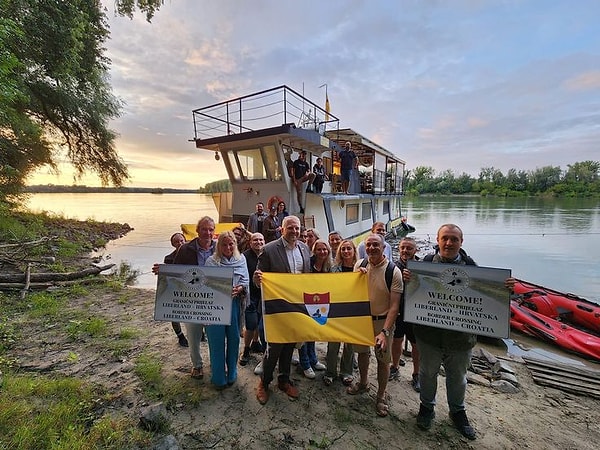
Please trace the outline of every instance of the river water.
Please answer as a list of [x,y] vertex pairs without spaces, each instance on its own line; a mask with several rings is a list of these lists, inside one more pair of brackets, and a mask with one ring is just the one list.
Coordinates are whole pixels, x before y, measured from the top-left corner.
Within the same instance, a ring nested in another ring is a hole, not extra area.
[[[563,292],[569,292],[600,303],[600,264],[595,260],[600,253],[600,201],[585,199],[510,199],[467,197],[420,197],[403,200],[403,210],[409,223],[416,227],[416,232],[412,234],[416,239],[434,244],[437,228],[444,223],[456,223],[464,230],[464,248],[480,266],[511,268],[513,276]],[[127,223],[135,229],[121,239],[111,242],[100,252],[104,263],[127,261],[133,268],[140,271],[137,286],[143,288],[156,288],[156,277],[151,274],[150,268],[154,262],[162,262],[164,256],[172,251],[169,241],[171,234],[178,231],[181,223],[195,223],[203,215],[218,216],[210,195],[200,194],[76,194],[62,194],[32,194],[26,206],[33,211],[46,211],[81,220],[91,219],[102,221]],[[583,364],[583,360],[554,350],[532,338],[519,335],[519,346],[511,339],[504,341],[512,354],[534,353],[536,357]]]
[[[420,197],[403,201],[404,214],[417,231],[411,235],[420,240],[429,240],[434,243],[437,229],[441,224],[450,222],[458,224],[464,231],[464,248],[479,265],[512,269],[513,276],[564,292],[570,292],[600,303],[600,264],[595,260],[600,253],[600,204],[599,200],[573,199],[509,199],[470,197]],[[151,263],[159,261],[172,250],[168,241],[171,234],[178,231],[181,223],[194,223],[203,215],[216,217],[217,213],[209,194],[150,194],[78,193],[62,194],[31,194],[27,206],[34,211],[46,211],[82,220],[89,219],[127,223],[135,229],[120,240],[111,242],[102,253],[105,260],[113,262],[127,261],[142,273],[138,281],[138,287],[155,288],[156,279],[150,272]]]

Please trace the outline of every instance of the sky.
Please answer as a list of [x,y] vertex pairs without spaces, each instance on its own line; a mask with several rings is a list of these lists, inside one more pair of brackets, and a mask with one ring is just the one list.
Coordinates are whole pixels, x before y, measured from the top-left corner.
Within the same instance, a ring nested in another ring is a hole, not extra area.
[[[115,145],[132,176],[125,186],[193,188],[227,177],[222,161],[216,162],[211,152],[195,149],[191,110],[284,84],[324,107],[325,93],[321,85],[326,84],[332,113],[340,119],[340,128],[351,128],[405,160],[407,170],[420,166],[477,176],[482,168],[530,170],[550,165],[562,168],[579,161],[600,159],[600,1],[506,0],[307,0],[300,2],[281,0],[167,0],[150,24],[140,12],[132,19],[114,16],[113,0],[104,0],[112,33],[105,52],[112,62],[110,74],[114,94],[124,102],[123,115],[109,124],[119,135]],[[41,170],[29,183],[72,184],[71,169],[63,166],[60,177]],[[99,185],[98,177],[85,177],[78,184]]]

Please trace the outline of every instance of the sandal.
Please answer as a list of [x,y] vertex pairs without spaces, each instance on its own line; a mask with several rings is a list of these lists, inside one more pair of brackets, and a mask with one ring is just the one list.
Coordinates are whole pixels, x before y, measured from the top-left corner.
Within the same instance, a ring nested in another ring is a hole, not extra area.
[[323,379],[323,381],[326,386],[330,386],[333,382],[333,377],[329,376],[324,376]]
[[342,377],[342,381],[343,385],[348,386],[352,385],[352,383],[354,380],[353,376],[349,375],[346,375]]
[[193,367],[191,371],[191,377],[195,379],[202,379],[204,375],[202,367]]
[[370,387],[366,384],[362,384],[358,382],[347,388],[346,392],[351,395],[355,395],[363,393],[368,392],[369,388]]
[[386,398],[378,398],[376,402],[376,411],[377,415],[381,417],[385,417],[388,416],[389,410],[389,406],[387,402]]

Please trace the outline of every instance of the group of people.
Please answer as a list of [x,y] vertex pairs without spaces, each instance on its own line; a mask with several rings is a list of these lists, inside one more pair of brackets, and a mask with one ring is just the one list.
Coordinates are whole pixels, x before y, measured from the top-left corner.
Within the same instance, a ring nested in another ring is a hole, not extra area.
[[[303,192],[312,193],[321,193],[325,182],[330,179],[327,173],[321,157],[317,157],[311,171],[310,164],[306,161],[307,153],[305,150],[301,150],[297,159],[289,164],[289,174],[295,187],[300,213],[304,214],[304,209],[302,200]],[[350,183],[352,175],[352,171],[358,169],[358,159],[356,154],[352,149],[352,145],[349,141],[344,144],[343,149],[338,152],[338,156],[340,164],[341,193],[350,194]],[[304,189],[304,183],[308,183],[306,189]]]
[[[299,398],[299,391],[291,376],[293,356],[297,343],[266,343],[262,327],[261,290],[262,277],[265,272],[297,273],[362,272],[367,276],[369,299],[374,332],[373,341],[375,352],[377,379],[375,410],[378,416],[388,416],[389,410],[388,381],[398,379],[404,336],[410,341],[413,361],[412,386],[420,394],[420,405],[416,424],[425,431],[431,428],[435,413],[438,374],[442,365],[445,369],[447,398],[451,420],[460,433],[469,439],[476,439],[476,434],[465,413],[466,375],[476,338],[473,334],[403,322],[403,285],[412,278],[406,262],[416,259],[417,245],[413,238],[405,237],[399,243],[399,260],[393,263],[390,246],[385,240],[385,224],[378,222],[374,224],[369,235],[357,248],[352,240],[343,238],[338,231],[331,232],[325,241],[315,228],[304,229],[296,215],[284,215],[279,226],[279,236],[267,243],[264,234],[257,230],[261,221],[264,230],[264,205],[258,203],[248,222],[248,248],[240,253],[236,233],[228,231],[220,233],[217,240],[213,240],[215,222],[209,217],[201,218],[196,227],[198,237],[182,245],[171,255],[173,264],[183,264],[234,267],[234,279],[231,293],[232,301],[231,325],[206,325],[211,367],[211,382],[220,390],[236,382],[238,365],[248,365],[251,351],[264,352],[262,359],[255,369],[260,378],[256,391],[257,401],[266,405],[271,395],[270,386],[278,366],[277,388],[293,399]],[[300,348],[299,364],[306,378],[315,378],[314,370],[324,370],[323,382],[328,387],[338,378],[344,384],[349,395],[359,395],[369,390],[368,378],[371,347],[344,343],[341,360],[338,353],[343,343],[331,342],[327,344],[326,365],[318,361],[314,342],[304,342]],[[455,224],[444,224],[438,229],[436,253],[424,259],[435,263],[476,264],[462,249],[463,231]],[[191,376],[198,379],[204,377],[200,346],[203,324],[186,323],[192,365]],[[353,374],[353,360],[356,353],[359,377],[355,382]],[[240,357],[240,335],[243,327],[243,349]],[[507,279],[506,286],[510,289],[514,284],[514,279]]]

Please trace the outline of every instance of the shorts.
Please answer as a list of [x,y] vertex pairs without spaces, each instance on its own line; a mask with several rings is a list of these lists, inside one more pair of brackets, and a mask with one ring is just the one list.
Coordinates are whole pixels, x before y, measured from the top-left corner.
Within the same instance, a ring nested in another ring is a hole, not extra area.
[[[386,339],[386,351],[382,352],[376,348],[375,353],[376,359],[381,362],[387,363],[391,363],[391,350],[393,335],[394,329]],[[374,337],[380,333],[385,323],[385,318],[380,320],[373,320]],[[371,346],[358,345],[354,344],[353,347],[354,352],[359,353],[370,353]]]
[[259,322],[261,317],[261,314],[258,307],[258,302],[251,299],[249,304],[246,308],[244,313],[245,323],[245,328],[250,331],[254,331],[254,330],[258,329]]
[[346,170],[341,170],[341,181],[350,181],[352,170],[353,169],[350,169]]
[[414,334],[413,329],[412,323],[405,322],[402,314],[399,314],[397,318],[395,323],[394,338],[397,339],[401,338],[404,336],[412,343],[416,343],[416,339]]

